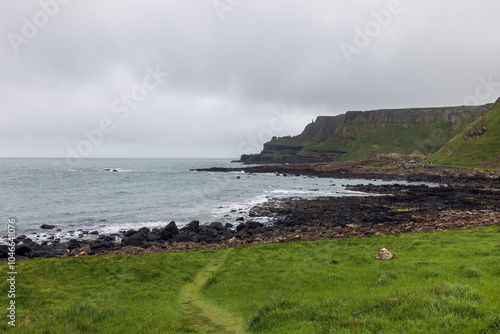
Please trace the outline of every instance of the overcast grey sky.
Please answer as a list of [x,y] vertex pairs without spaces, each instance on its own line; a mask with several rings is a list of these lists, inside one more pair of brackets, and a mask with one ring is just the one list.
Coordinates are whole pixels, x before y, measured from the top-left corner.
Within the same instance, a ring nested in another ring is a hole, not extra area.
[[0,5],[0,157],[69,157],[222,157],[235,158],[244,153],[256,152],[271,135],[296,135],[317,115],[334,115],[352,110],[473,104],[482,104],[494,101],[500,96],[500,44],[498,35],[500,31],[500,2],[496,0],[380,0],[345,1],[329,0],[159,0],[154,1],[108,0],[1,0]]

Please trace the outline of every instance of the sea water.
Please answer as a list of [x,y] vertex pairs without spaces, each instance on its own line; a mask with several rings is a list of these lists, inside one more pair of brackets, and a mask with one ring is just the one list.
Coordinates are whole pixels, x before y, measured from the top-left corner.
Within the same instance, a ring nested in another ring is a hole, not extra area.
[[360,194],[346,189],[345,185],[373,183],[382,184],[388,182],[368,180],[342,180],[297,176],[281,176],[274,174],[248,174],[241,172],[220,173],[191,171],[191,169],[215,167],[239,167],[226,159],[83,159],[77,163],[69,163],[63,159],[5,159],[0,159],[0,237],[7,235],[8,218],[16,218],[17,235],[24,234],[36,241],[44,241],[50,234],[39,228],[43,224],[57,225],[51,233],[62,239],[72,238],[84,231],[95,231],[108,234],[130,229],[162,227],[174,220],[180,228],[194,219],[203,223],[220,222],[237,224],[236,219],[240,217],[247,219],[250,208],[271,198],[293,197],[343,196]]

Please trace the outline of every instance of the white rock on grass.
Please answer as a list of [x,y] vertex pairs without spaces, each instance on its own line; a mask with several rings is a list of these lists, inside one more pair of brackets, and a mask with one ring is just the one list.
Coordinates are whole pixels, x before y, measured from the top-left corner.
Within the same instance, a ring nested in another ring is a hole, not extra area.
[[378,259],[389,260],[394,258],[393,254],[389,252],[386,248],[382,248],[379,252],[376,257]]

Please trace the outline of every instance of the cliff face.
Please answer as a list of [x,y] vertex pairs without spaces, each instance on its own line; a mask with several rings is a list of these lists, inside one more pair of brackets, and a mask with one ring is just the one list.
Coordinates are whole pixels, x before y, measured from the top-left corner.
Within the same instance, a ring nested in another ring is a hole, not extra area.
[[315,122],[310,123],[312,124],[307,125],[303,132],[297,137],[303,140],[311,140],[322,141],[326,140],[333,134],[340,124],[344,122],[346,115],[342,114],[337,116],[318,116]]
[[385,110],[361,111],[349,111],[345,114],[334,116],[320,116],[306,127],[299,136],[275,138],[265,144],[262,152],[258,155],[242,156],[241,161],[251,162],[248,157],[252,157],[252,162],[326,162],[342,160],[358,160],[376,157],[377,155],[394,153],[401,154],[415,154],[428,155],[437,151],[448,141],[461,131],[464,127],[480,118],[491,109],[492,104],[481,106],[471,106],[436,108],[393,109]]
[[375,125],[381,125],[399,123],[407,123],[416,122],[421,123],[441,121],[456,123],[464,119],[468,119],[471,114],[483,114],[491,107],[491,103],[483,106],[461,107],[433,108],[396,109],[392,110],[357,111],[348,111],[345,116],[345,123],[369,123]]

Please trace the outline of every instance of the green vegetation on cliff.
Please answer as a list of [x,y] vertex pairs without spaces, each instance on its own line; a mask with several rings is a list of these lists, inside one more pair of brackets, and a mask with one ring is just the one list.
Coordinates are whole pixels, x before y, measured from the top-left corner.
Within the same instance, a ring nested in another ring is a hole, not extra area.
[[465,128],[438,151],[426,161],[431,163],[448,165],[452,164],[468,166],[472,166],[495,167],[500,165],[500,98],[489,112],[479,119]]
[[470,106],[435,108],[424,108],[360,111],[350,111],[345,114],[336,116],[321,116],[307,126],[300,135],[293,137],[286,137],[274,138],[269,142],[264,144],[264,148],[259,156],[260,162],[320,162],[360,160],[374,158],[381,154],[419,155],[426,156],[435,152],[456,135],[465,127],[483,116],[492,107],[492,104],[481,106]]

